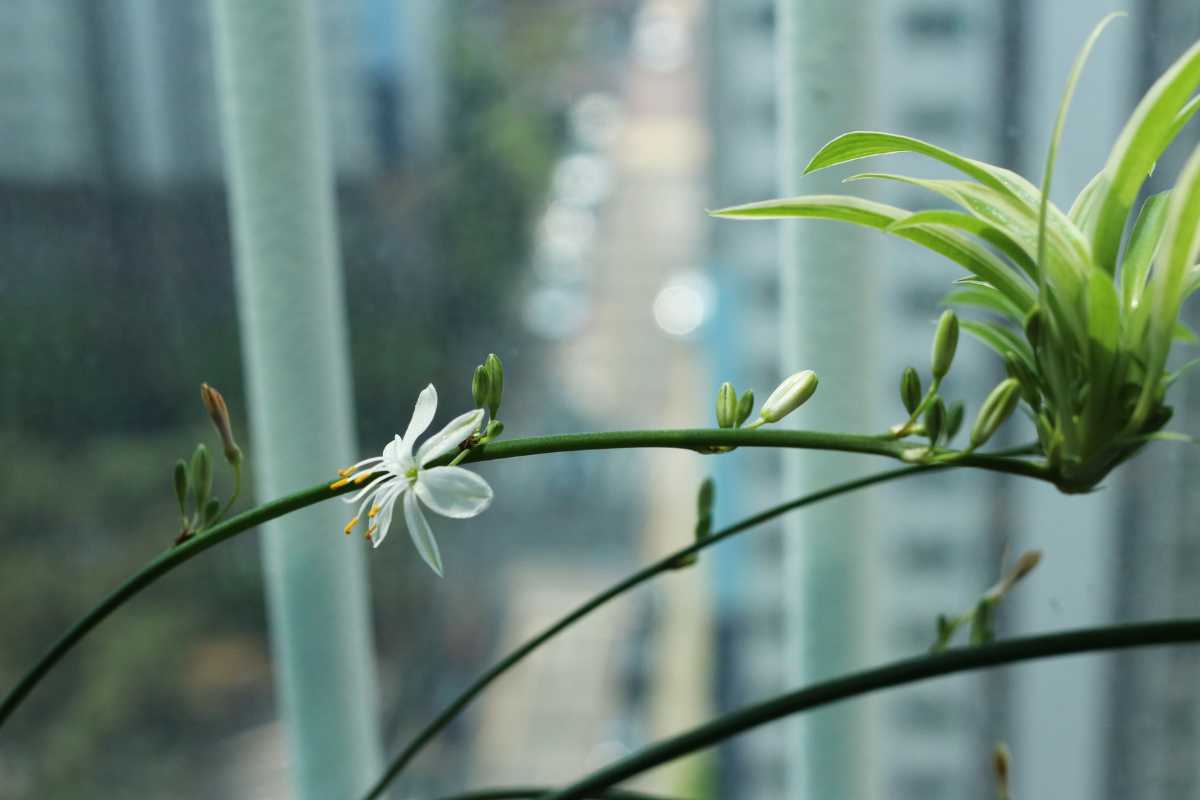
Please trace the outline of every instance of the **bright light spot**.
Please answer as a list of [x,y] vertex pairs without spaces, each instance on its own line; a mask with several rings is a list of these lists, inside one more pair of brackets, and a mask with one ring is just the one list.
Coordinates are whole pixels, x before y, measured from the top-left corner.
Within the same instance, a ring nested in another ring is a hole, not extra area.
[[649,5],[637,15],[633,39],[634,51],[639,64],[650,70],[663,73],[671,72],[684,66],[690,58],[691,43],[685,20],[677,7],[670,2],[657,2]]
[[558,199],[573,206],[590,207],[599,205],[609,194],[611,187],[611,172],[608,162],[602,157],[593,154],[578,153],[565,157],[557,166],[553,176],[553,190]]
[[686,336],[694,332],[709,316],[713,302],[713,289],[710,281],[698,273],[686,273],[671,280],[658,292],[653,303],[653,316],[658,327],[666,333],[675,336]]
[[616,143],[622,123],[622,111],[619,103],[612,95],[601,92],[594,92],[585,95],[578,100],[571,109],[570,116],[573,133],[580,143],[595,150],[605,150]]

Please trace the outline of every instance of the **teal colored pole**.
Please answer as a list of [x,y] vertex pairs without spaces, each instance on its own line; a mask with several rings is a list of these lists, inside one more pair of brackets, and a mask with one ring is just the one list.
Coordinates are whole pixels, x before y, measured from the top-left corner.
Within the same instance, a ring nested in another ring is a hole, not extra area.
[[[781,377],[802,369],[814,369],[820,377],[820,388],[790,424],[818,430],[871,430],[873,303],[868,277],[872,264],[865,236],[845,224],[798,221],[781,225]],[[846,131],[868,127],[870,118],[872,0],[776,0],[781,196],[844,192],[838,170],[801,175],[807,161],[825,142]],[[863,498],[820,506],[787,523],[795,534],[784,539],[785,683],[806,683],[859,669],[866,659],[865,618],[869,604],[869,550],[861,546],[871,527],[870,504]],[[787,796],[794,798],[862,797],[869,795],[869,748],[860,705],[824,710],[789,725]],[[852,477],[857,460],[833,453],[784,454],[785,495]]]
[[[343,288],[338,255],[331,161],[322,104],[314,9],[308,0],[212,0],[219,96],[234,245],[236,284],[250,419],[249,459],[260,499],[272,498],[322,479],[354,459],[351,390]],[[352,797],[365,791],[381,767],[364,542],[341,535],[346,509],[339,503],[326,503],[269,524],[261,539],[280,714],[286,726],[293,797],[317,800]]]

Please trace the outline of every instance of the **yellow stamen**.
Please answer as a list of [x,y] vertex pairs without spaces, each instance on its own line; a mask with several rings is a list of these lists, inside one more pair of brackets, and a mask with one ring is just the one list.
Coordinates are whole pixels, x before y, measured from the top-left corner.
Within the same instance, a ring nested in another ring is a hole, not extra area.
[[359,521],[359,517],[356,516],[349,521],[346,525],[344,529],[344,533],[348,536]]
[[343,478],[330,484],[329,489],[334,490],[339,489],[349,484],[350,480],[347,478]]
[[353,479],[353,481],[356,485],[360,485],[370,478],[374,474],[370,472],[366,472],[361,475]]
[[348,467],[338,471],[339,476],[344,478],[350,476],[354,471],[354,467]]
[[371,525],[367,530],[365,536],[370,541],[373,537],[374,532],[378,530],[378,525]]
[[372,519],[376,516],[382,511],[381,507],[377,506],[373,506],[368,513],[369,518]]

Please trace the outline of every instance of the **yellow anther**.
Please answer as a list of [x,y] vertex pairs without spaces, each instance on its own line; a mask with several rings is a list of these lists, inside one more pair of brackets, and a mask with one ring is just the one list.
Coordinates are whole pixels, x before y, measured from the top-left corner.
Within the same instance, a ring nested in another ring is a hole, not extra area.
[[344,478],[350,476],[354,471],[354,467],[348,467],[338,471],[339,476]]
[[356,516],[349,521],[346,525],[344,529],[344,533],[348,536],[359,521],[359,517]]
[[356,485],[360,485],[372,477],[373,473],[369,472],[364,472],[364,473],[353,479],[353,481]]
[[334,490],[339,489],[345,486],[350,482],[348,478],[343,478],[330,484],[329,489]]
[[368,513],[369,518],[372,519],[376,516],[382,511],[381,507],[377,506],[373,506]]
[[367,530],[364,537],[368,540],[372,540],[374,532],[378,531],[378,525],[371,525]]

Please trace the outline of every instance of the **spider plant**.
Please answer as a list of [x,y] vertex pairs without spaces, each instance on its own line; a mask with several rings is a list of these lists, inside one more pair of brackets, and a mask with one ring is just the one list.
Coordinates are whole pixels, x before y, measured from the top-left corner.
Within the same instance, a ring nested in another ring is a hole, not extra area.
[[946,304],[986,311],[991,318],[965,322],[964,328],[1005,359],[1010,375],[1021,380],[1022,404],[1035,424],[1042,453],[1060,488],[1069,492],[1087,491],[1150,439],[1171,437],[1160,431],[1172,415],[1163,398],[1177,374],[1166,371],[1167,360],[1174,340],[1194,338],[1178,320],[1183,302],[1200,286],[1200,147],[1190,155],[1173,189],[1147,197],[1135,211],[1135,203],[1155,163],[1200,106],[1200,42],[1192,46],[1150,88],[1127,121],[1101,171],[1084,187],[1066,213],[1048,200],[1055,158],[1070,100],[1087,56],[1105,26],[1117,15],[1109,15],[1092,31],[1075,61],[1058,112],[1040,190],[1014,171],[962,156],[915,138],[879,132],[850,131],[823,146],[806,167],[805,174],[864,158],[895,153],[915,153],[950,166],[965,178],[935,180],[878,172],[862,173],[847,180],[874,179],[905,182],[939,194],[958,208],[914,212],[850,195],[813,195],[771,200],[723,209],[713,214],[731,218],[826,218],[876,228],[918,244],[959,264],[970,273],[945,299]]

